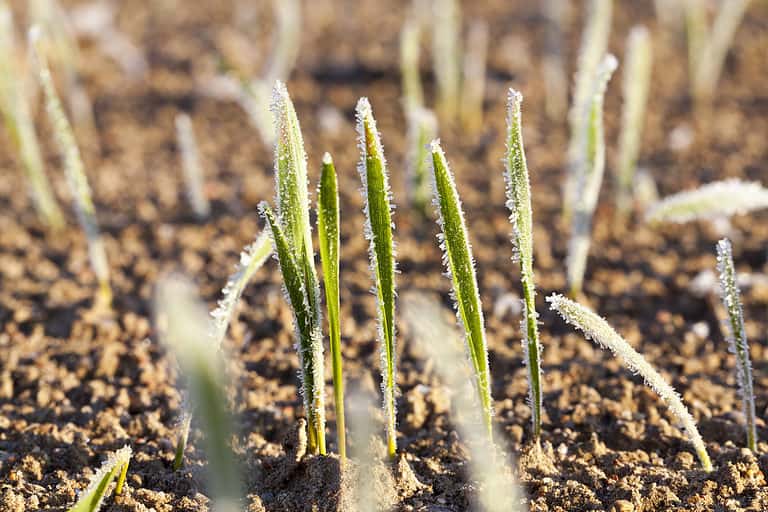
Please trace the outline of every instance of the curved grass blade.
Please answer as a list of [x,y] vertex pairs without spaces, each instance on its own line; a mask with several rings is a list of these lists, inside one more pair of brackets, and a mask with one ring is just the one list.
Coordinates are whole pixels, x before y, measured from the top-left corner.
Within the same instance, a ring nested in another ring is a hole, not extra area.
[[64,219],[45,172],[43,161],[29,105],[29,100],[24,89],[24,73],[18,61],[12,13],[6,2],[2,1],[0,5],[0,105],[6,126],[18,150],[29,184],[31,198],[39,216],[46,225],[56,230],[64,227]]
[[103,501],[108,495],[108,489],[113,480],[119,475],[119,481],[115,488],[115,494],[121,494],[123,484],[132,453],[131,447],[126,445],[109,456],[92,478],[88,488],[82,493],[81,497],[78,501],[68,512],[97,512],[101,508]]
[[440,238],[444,254],[443,258],[447,273],[451,276],[457,316],[464,330],[468,351],[474,372],[474,381],[482,409],[482,416],[489,440],[492,438],[492,428],[493,406],[490,385],[490,376],[483,314],[478,289],[473,256],[459,196],[449,167],[439,142],[436,140],[431,143],[431,150],[435,198],[439,218],[438,223],[443,231]]
[[156,319],[161,340],[176,357],[181,371],[189,384],[191,402],[198,414],[204,434],[204,447],[208,462],[207,479],[213,511],[229,511],[240,510],[239,503],[242,497],[240,474],[230,443],[232,436],[232,419],[228,409],[225,391],[226,379],[220,353],[207,336],[207,311],[197,297],[193,286],[189,281],[176,277],[170,277],[161,281],[158,286],[155,299]]
[[510,221],[513,226],[513,244],[515,248],[515,259],[519,260],[521,271],[521,282],[523,290],[524,315],[521,330],[524,334],[522,342],[527,364],[529,384],[529,399],[532,410],[532,422],[534,437],[539,438],[541,431],[542,402],[540,361],[541,355],[537,322],[538,316],[535,307],[535,285],[533,269],[533,227],[530,182],[523,143],[521,106],[523,98],[521,93],[510,88],[507,109],[507,122],[508,136],[505,174],[507,201],[507,206],[510,211]]
[[386,424],[388,453],[393,458],[396,452],[396,364],[394,315],[395,309],[395,268],[392,213],[390,204],[391,196],[383,149],[371,108],[367,98],[360,98],[356,108],[357,118],[358,142],[361,153],[361,158],[358,169],[363,185],[362,189],[365,215],[365,234],[370,243],[369,252],[379,315],[379,336],[381,344],[381,359],[383,403]]
[[743,182],[737,179],[731,179],[709,183],[694,190],[681,192],[664,198],[650,207],[645,214],[645,221],[651,223],[671,222],[678,223],[683,223],[695,220],[710,220],[744,213],[768,207],[768,190],[757,182]]
[[314,314],[309,304],[300,267],[292,252],[286,235],[276,218],[271,208],[265,201],[259,205],[261,214],[269,225],[273,243],[283,278],[285,293],[293,309],[298,341],[297,349],[300,363],[301,390],[308,421],[308,444],[311,450],[316,453],[325,454],[325,410],[323,352],[322,336],[318,325],[314,323]]
[[603,60],[594,77],[593,88],[588,110],[582,142],[584,146],[583,154],[585,158],[580,165],[577,182],[578,198],[575,203],[567,256],[567,278],[571,293],[575,296],[581,293],[588,256],[593,215],[596,208],[605,168],[605,149],[603,119],[603,105],[605,92],[609,81],[618,64],[616,58],[608,53]]
[[189,202],[197,219],[205,219],[210,213],[210,205],[204,191],[204,179],[197,144],[189,114],[178,114],[175,119],[177,138],[177,146],[181,156],[183,176]]
[[340,334],[340,297],[339,290],[340,220],[338,198],[338,189],[336,171],[330,154],[326,152],[323,157],[320,183],[318,191],[318,230],[329,325],[329,340],[332,362],[334,394],[339,452],[342,465],[346,459],[346,440],[344,398],[344,388]]
[[75,203],[78,219],[87,238],[91,265],[99,283],[99,293],[96,300],[97,305],[108,309],[111,305],[112,297],[109,266],[102,238],[100,233],[90,189],[79,150],[70,125],[65,115],[54,85],[51,73],[45,56],[39,49],[40,32],[38,27],[32,27],[29,32],[29,39],[33,62],[37,69],[37,74],[46,98],[46,108],[64,164],[66,178]]
[[736,372],[743,403],[743,410],[746,421],[746,427],[747,447],[755,453],[757,450],[757,441],[755,421],[756,416],[752,372],[749,350],[744,325],[742,305],[740,299],[740,294],[736,281],[736,273],[733,260],[731,242],[727,239],[722,239],[717,244],[717,266],[719,274],[722,300],[728,316],[728,337],[729,349],[736,357]]
[[617,174],[618,183],[617,206],[623,215],[629,210],[632,202],[632,187],[634,182],[635,172],[642,136],[648,97],[651,82],[652,48],[650,33],[644,26],[637,26],[632,28],[629,35],[625,55],[625,64],[622,80],[623,98],[624,102],[622,113]]
[[616,356],[620,356],[627,368],[636,373],[641,375],[648,386],[656,392],[679,421],[694,447],[704,470],[708,472],[712,471],[712,465],[703,441],[698,431],[694,420],[676,392],[655,369],[602,318],[587,308],[558,294],[553,294],[546,298],[551,309],[556,312],[568,323],[581,330],[586,338],[592,340],[602,347],[611,350]]

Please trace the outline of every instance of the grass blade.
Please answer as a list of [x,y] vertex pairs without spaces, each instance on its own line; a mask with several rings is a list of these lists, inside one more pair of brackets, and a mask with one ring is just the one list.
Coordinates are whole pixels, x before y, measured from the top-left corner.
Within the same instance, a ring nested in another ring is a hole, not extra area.
[[408,152],[406,166],[410,184],[409,189],[409,198],[413,206],[422,213],[426,214],[426,207],[431,194],[428,175],[429,171],[429,142],[437,137],[437,120],[432,111],[424,108],[413,108],[406,113],[408,126],[407,132],[408,146]]
[[727,239],[722,239],[717,244],[717,263],[723,304],[727,312],[728,318],[727,322],[729,335],[727,337],[730,351],[736,356],[736,372],[743,403],[743,410],[746,421],[746,427],[747,447],[754,452],[757,452],[755,418],[756,418],[754,398],[752,371],[748,345],[744,325],[742,305],[740,299],[740,294],[736,281],[736,273],[733,260],[731,242]]
[[642,26],[636,26],[630,31],[625,54],[625,65],[622,80],[623,95],[624,103],[622,113],[618,166],[617,171],[618,183],[617,206],[624,215],[629,209],[632,202],[632,191],[637,161],[641,143],[649,90],[651,81],[652,53],[652,47],[650,35],[647,29]]
[[451,276],[457,316],[464,330],[467,346],[474,372],[474,381],[482,409],[482,417],[489,439],[492,439],[492,427],[493,405],[490,386],[490,377],[484,321],[475,272],[474,260],[459,196],[447,161],[438,141],[432,141],[431,150],[435,198],[439,218],[438,223],[442,230],[441,241],[447,273]]
[[318,231],[329,326],[329,343],[331,352],[339,452],[342,465],[346,459],[346,438],[344,404],[344,387],[340,333],[340,296],[339,292],[340,220],[338,198],[338,187],[335,167],[330,154],[325,152],[322,163],[322,169],[318,195]]
[[471,23],[467,37],[467,42],[464,56],[463,71],[463,79],[461,91],[460,117],[464,128],[471,132],[475,132],[482,127],[483,115],[483,103],[485,91],[487,53],[489,40],[489,29],[487,21],[476,20]]
[[259,210],[269,225],[273,243],[283,278],[285,293],[293,309],[298,341],[297,349],[299,354],[300,374],[302,383],[301,391],[307,416],[308,444],[313,453],[325,454],[325,410],[323,352],[322,336],[307,297],[303,275],[289,244],[287,236],[275,217],[274,212],[266,202],[262,202]]
[[460,35],[460,9],[458,0],[433,0],[433,31],[432,35],[434,71],[437,84],[438,106],[437,110],[441,118],[441,122],[452,123],[459,111],[459,101],[461,74],[460,67],[460,51],[459,47]]
[[415,17],[415,12],[414,17],[410,17],[406,19],[402,27],[400,35],[400,68],[403,93],[403,104],[406,114],[414,108],[423,107],[423,93],[420,74],[419,65],[420,44],[421,32],[420,22]]
[[602,318],[587,308],[558,294],[553,294],[546,298],[551,309],[556,312],[568,323],[581,330],[586,338],[592,340],[602,347],[610,350],[617,356],[621,357],[625,365],[632,371],[641,375],[648,386],[656,392],[679,421],[691,441],[705,471],[712,472],[712,465],[703,441],[698,431],[694,420],[676,392],[655,369]]
[[585,130],[582,141],[584,145],[584,159],[579,166],[576,189],[578,193],[573,216],[567,256],[567,278],[571,293],[575,296],[581,293],[590,244],[592,219],[597,203],[605,169],[605,149],[603,119],[603,105],[605,92],[609,81],[618,64],[616,58],[610,54],[605,57],[595,75],[589,106],[586,116]]
[[24,73],[18,61],[12,12],[4,0],[0,4],[0,105],[6,126],[19,152],[23,167],[26,173],[34,206],[43,223],[55,230],[64,226],[64,219],[44,170],[44,165],[29,105],[29,100],[25,92]]
[[371,108],[367,98],[361,98],[356,107],[359,142],[361,157],[358,169],[363,185],[362,189],[364,204],[366,237],[370,242],[369,252],[379,315],[379,336],[381,344],[381,359],[383,402],[386,425],[388,454],[393,458],[396,452],[396,364],[394,315],[395,309],[395,268],[392,215],[390,202],[391,196],[383,149]]
[[684,223],[695,220],[709,220],[741,214],[768,207],[768,190],[757,182],[743,182],[737,179],[729,179],[706,184],[694,190],[681,192],[667,197],[653,205],[646,211],[645,220],[649,223],[659,223],[663,222]]
[[212,510],[219,512],[239,510],[239,502],[242,497],[240,475],[230,443],[232,435],[232,419],[226,405],[225,378],[221,354],[210,341],[207,332],[206,309],[198,299],[191,283],[180,278],[166,278],[158,284],[155,300],[155,309],[160,339],[176,357],[182,373],[188,381],[192,404],[198,414],[204,434],[205,450],[208,462],[207,475],[210,495],[213,505]]
[[513,244],[520,264],[523,293],[524,315],[521,329],[524,334],[522,342],[527,364],[529,384],[529,398],[532,411],[532,422],[534,435],[537,439],[541,432],[542,403],[540,358],[541,354],[537,322],[538,316],[535,307],[535,283],[533,269],[533,227],[530,182],[523,143],[521,106],[523,98],[519,92],[510,88],[508,98],[507,123],[508,133],[505,178],[506,183],[507,205],[510,211],[510,220],[513,226]]
[[40,40],[40,29],[35,26],[30,29],[29,38],[33,61],[37,69],[37,74],[45,95],[47,111],[64,164],[67,181],[74,200],[78,218],[87,238],[91,265],[99,283],[99,292],[96,303],[98,307],[110,308],[112,299],[112,292],[110,284],[110,274],[106,253],[100,233],[90,189],[81,156],[69,122],[65,115],[54,85],[51,73],[45,56],[39,48]]
[[116,477],[121,476],[115,488],[115,494],[121,494],[122,490],[122,486],[132,453],[131,447],[126,445],[109,456],[92,478],[88,488],[82,493],[81,497],[78,501],[68,512],[97,512],[101,507],[105,498],[108,494],[108,487]]
[[175,123],[177,135],[177,148],[181,155],[183,176],[188,198],[197,219],[205,219],[210,213],[210,205],[204,191],[204,178],[197,145],[190,117],[186,114],[178,114],[175,119]]

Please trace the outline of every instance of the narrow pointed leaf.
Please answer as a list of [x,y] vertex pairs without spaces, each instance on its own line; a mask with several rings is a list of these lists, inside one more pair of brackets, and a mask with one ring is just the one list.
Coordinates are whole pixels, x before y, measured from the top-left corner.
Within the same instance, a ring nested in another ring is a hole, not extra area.
[[[94,474],[88,487],[82,494],[78,502],[67,512],[97,512],[101,507],[108,494],[110,484],[126,469],[130,461],[133,452],[129,446],[125,446],[112,454],[102,465],[98,471]],[[116,488],[116,494],[120,493]]]

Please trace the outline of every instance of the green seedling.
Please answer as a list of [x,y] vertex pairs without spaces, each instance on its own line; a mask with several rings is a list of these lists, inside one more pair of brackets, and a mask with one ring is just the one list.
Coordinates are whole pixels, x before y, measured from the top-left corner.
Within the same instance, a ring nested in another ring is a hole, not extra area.
[[533,243],[532,212],[530,182],[523,143],[521,106],[523,98],[521,93],[510,88],[507,107],[507,148],[505,178],[506,184],[507,206],[510,211],[510,220],[513,226],[513,243],[515,250],[515,257],[520,263],[523,294],[524,315],[521,328],[523,333],[522,343],[527,362],[529,386],[529,398],[532,409],[532,421],[534,437],[538,438],[541,432],[542,401],[540,360],[541,354],[537,322],[538,316],[535,307],[535,283],[533,269]]
[[403,92],[403,105],[407,115],[414,109],[423,107],[423,93],[419,67],[420,42],[421,34],[421,26],[416,16],[407,18],[401,30],[400,37],[400,68]]
[[474,132],[482,127],[483,115],[483,102],[485,91],[486,65],[489,35],[488,22],[476,20],[469,27],[466,48],[464,55],[463,76],[461,91],[460,117],[462,124],[466,130]]
[[694,420],[677,393],[651,365],[602,318],[587,308],[558,294],[553,294],[546,298],[552,310],[556,312],[567,322],[583,333],[586,338],[609,350],[622,359],[626,367],[631,371],[642,376],[647,385],[657,393],[680,423],[693,446],[704,470],[708,472],[712,472],[712,464],[703,441],[699,433]]
[[691,91],[693,91],[694,85],[694,78],[697,74],[698,66],[707,37],[708,25],[706,7],[704,0],[683,0],[685,28],[685,32],[687,41],[688,59],[688,70],[691,83]]
[[459,112],[459,98],[461,83],[459,36],[461,23],[459,6],[457,0],[433,0],[433,32],[432,37],[434,70],[437,82],[438,106],[437,110],[443,122],[452,123]]
[[418,107],[407,111],[407,132],[408,150],[406,166],[410,184],[408,188],[410,202],[419,212],[426,214],[427,205],[431,197],[429,174],[429,142],[437,137],[437,119],[432,111]]
[[180,154],[184,181],[186,188],[188,199],[195,215],[199,219],[206,219],[210,213],[210,205],[204,190],[204,178],[199,156],[198,148],[190,117],[186,114],[178,114],[175,119],[177,138],[177,148]]
[[547,21],[545,51],[542,61],[542,70],[545,92],[545,107],[547,115],[552,121],[561,122],[566,112],[568,99],[566,67],[564,60],[563,41],[572,9],[567,0],[543,0],[543,13]]
[[743,409],[746,421],[746,429],[747,447],[754,452],[757,450],[756,441],[755,408],[752,371],[749,352],[749,348],[744,327],[743,313],[739,289],[736,283],[736,273],[733,260],[731,244],[728,239],[722,239],[717,244],[717,261],[722,299],[728,318],[727,322],[729,335],[727,337],[730,351],[736,356],[736,372],[743,403]]
[[588,157],[586,153],[587,149],[584,140],[589,129],[591,104],[593,103],[595,76],[606,53],[611,24],[613,0],[591,0],[586,16],[587,24],[583,32],[579,51],[571,109],[569,113],[570,139],[567,155],[568,171],[564,187],[563,215],[565,220],[569,222],[579,195],[580,175],[583,166]]
[[0,4],[0,106],[7,129],[18,150],[28,180],[31,198],[39,216],[44,224],[55,230],[64,227],[64,219],[45,172],[43,161],[26,92],[25,73],[17,52],[12,12],[4,0]]
[[325,409],[323,352],[319,284],[314,265],[314,254],[309,213],[307,170],[306,155],[299,122],[292,102],[285,85],[278,81],[274,87],[273,108],[277,137],[275,148],[275,167],[277,216],[265,202],[260,205],[261,212],[270,227],[275,252],[280,265],[287,297],[292,307],[297,331],[303,397],[307,415],[308,445],[313,453],[325,454]]
[[178,427],[178,435],[172,470],[177,471],[182,468],[183,464],[184,455],[186,451],[191,423],[192,417],[192,413],[189,411],[185,411],[182,415]]
[[99,307],[110,308],[112,299],[112,292],[110,284],[110,273],[105,249],[100,233],[90,189],[81,156],[69,122],[66,117],[54,85],[47,59],[40,49],[40,29],[35,26],[30,29],[29,38],[32,55],[40,83],[44,92],[46,108],[54,133],[57,144],[63,160],[66,178],[74,201],[79,221],[88,241],[90,262],[99,284],[99,292],[96,303]]
[[452,280],[457,317],[464,330],[468,351],[474,372],[473,380],[478,393],[482,411],[482,417],[488,438],[492,439],[493,431],[492,427],[493,405],[490,386],[491,382],[483,313],[478,288],[474,260],[458,192],[447,161],[438,141],[431,142],[431,151],[435,198],[438,216],[438,223],[441,227],[440,244],[444,254],[443,258],[447,272]]
[[340,254],[340,221],[337,176],[331,155],[325,152],[322,162],[322,168],[318,194],[318,229],[320,252],[327,308],[329,331],[329,340],[332,362],[334,396],[338,436],[339,453],[342,465],[346,459],[346,438],[344,404],[344,388],[340,332],[339,260]]
[[104,500],[108,495],[110,485],[117,477],[118,480],[114,490],[116,495],[121,495],[132,453],[131,447],[126,445],[109,456],[92,478],[88,487],[82,494],[80,498],[75,505],[68,510],[68,512],[99,512]]
[[193,286],[189,281],[176,277],[163,279],[158,285],[155,298],[156,319],[161,341],[177,359],[182,374],[188,383],[192,405],[197,412],[204,435],[204,447],[208,462],[207,471],[208,488],[214,511],[225,512],[240,510],[241,490],[240,473],[230,443],[232,436],[232,419],[228,410],[225,390],[226,380],[221,353],[207,335],[207,311],[198,298]]
[[603,60],[595,75],[585,127],[583,153],[585,160],[581,163],[577,176],[577,185],[578,197],[575,205],[568,248],[567,263],[567,278],[571,293],[576,296],[581,293],[590,244],[592,218],[597,204],[605,167],[605,149],[603,119],[603,105],[606,87],[618,64],[616,58],[609,54]]
[[622,113],[617,174],[618,191],[617,198],[617,205],[622,214],[626,214],[630,208],[632,201],[634,177],[642,136],[651,78],[652,56],[652,48],[650,34],[644,26],[636,26],[630,31],[625,54],[625,63],[622,81],[623,97],[624,101]]
[[732,43],[737,29],[743,18],[751,0],[730,0],[721,2],[711,32],[705,36],[700,36],[702,41],[691,51],[695,52],[695,58],[692,62],[693,68],[692,78],[693,96],[698,100],[710,101],[715,94],[717,83],[720,77],[728,50]]
[[680,192],[662,199],[648,208],[645,215],[646,222],[654,224],[663,222],[684,223],[696,220],[712,220],[750,212],[768,207],[768,190],[757,182],[743,182],[737,179],[729,179],[703,185],[695,190]]
[[390,205],[391,195],[383,149],[372,110],[367,98],[361,98],[356,106],[358,138],[361,155],[358,171],[361,176],[365,218],[365,236],[370,241],[369,254],[378,309],[379,336],[381,349],[381,360],[383,403],[386,426],[387,450],[390,457],[394,457],[396,453],[396,360],[395,341],[396,337],[394,320],[395,308],[395,259],[394,255],[392,210]]

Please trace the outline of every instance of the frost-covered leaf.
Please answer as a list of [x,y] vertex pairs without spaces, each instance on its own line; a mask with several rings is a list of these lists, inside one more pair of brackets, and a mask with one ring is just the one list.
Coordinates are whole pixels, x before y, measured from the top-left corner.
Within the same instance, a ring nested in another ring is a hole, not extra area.
[[132,453],[131,447],[126,445],[112,454],[102,465],[93,476],[87,489],[82,492],[81,496],[77,502],[68,512],[96,512],[100,510],[104,500],[108,495],[109,486],[118,475],[121,475],[115,490],[115,494],[120,494]]

